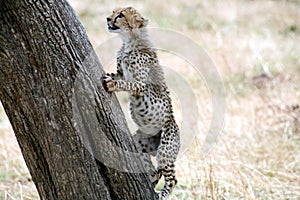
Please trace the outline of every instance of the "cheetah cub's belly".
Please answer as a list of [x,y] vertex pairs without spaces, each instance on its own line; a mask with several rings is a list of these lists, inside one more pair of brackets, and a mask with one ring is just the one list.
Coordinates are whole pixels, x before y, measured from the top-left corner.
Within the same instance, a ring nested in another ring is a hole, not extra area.
[[136,125],[138,126],[139,130],[146,134],[153,135],[157,134],[162,128],[164,124],[166,113],[166,106],[167,102],[163,101],[161,97],[155,97],[154,92],[150,90],[146,87],[147,88],[144,92],[144,96],[140,97],[136,97],[132,96],[130,98],[130,106],[131,116]]

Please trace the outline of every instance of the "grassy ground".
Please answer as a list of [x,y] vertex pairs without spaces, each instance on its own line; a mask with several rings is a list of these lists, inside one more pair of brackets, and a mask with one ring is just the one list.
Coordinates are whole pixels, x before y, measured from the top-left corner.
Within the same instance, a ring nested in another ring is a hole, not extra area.
[[[172,55],[160,52],[160,57],[163,64],[169,66],[185,78],[196,96],[197,102],[190,102],[197,104],[199,108],[198,114],[201,125],[201,130],[188,150],[179,158],[177,170],[179,182],[172,195],[172,199],[300,199],[300,17],[300,2],[296,0],[292,1],[251,1],[243,0],[219,1],[215,0],[193,1],[118,1],[96,0],[84,1],[72,0],[71,2],[85,26],[95,48],[113,36],[105,31],[105,18],[113,8],[125,5],[132,5],[140,10],[146,16],[151,19],[150,26],[166,28],[180,32],[192,39],[202,47],[214,62],[222,77],[226,93],[226,116],[223,130],[219,141],[211,153],[204,157],[200,155],[202,145],[211,121],[211,97],[210,92],[205,85],[205,78],[194,75],[190,64]],[[0,111],[0,199],[37,199],[36,191],[28,173],[12,131],[3,110]],[[184,118],[181,114],[180,99],[173,93],[177,119],[180,123]],[[125,103],[126,97],[121,97],[121,102]],[[169,84],[173,84],[171,78]]]

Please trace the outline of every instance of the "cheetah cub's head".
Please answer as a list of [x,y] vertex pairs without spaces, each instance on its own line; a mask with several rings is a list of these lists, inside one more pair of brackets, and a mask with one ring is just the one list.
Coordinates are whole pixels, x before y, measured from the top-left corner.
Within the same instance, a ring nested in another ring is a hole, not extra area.
[[127,7],[125,8],[121,8],[115,9],[111,15],[107,17],[107,21],[108,31],[110,32],[119,33],[127,31],[131,31],[135,29],[139,29],[144,27],[148,24],[148,20],[142,17],[142,15],[135,9],[131,7]]

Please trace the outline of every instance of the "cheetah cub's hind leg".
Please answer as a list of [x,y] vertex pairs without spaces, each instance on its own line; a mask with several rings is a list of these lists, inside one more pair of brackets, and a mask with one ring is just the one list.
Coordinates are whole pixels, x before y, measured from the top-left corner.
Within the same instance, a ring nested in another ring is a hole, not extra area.
[[174,120],[170,120],[163,128],[162,133],[160,145],[159,145],[156,158],[157,160],[158,165],[157,174],[158,172],[157,176],[159,179],[161,175],[163,175],[165,180],[165,184],[163,188],[160,192],[160,200],[166,200],[173,189],[177,183],[177,180],[175,176],[175,162],[179,151],[180,145],[179,130],[177,125],[175,121]]
[[[155,182],[151,177],[156,175],[156,171],[154,166],[151,161],[151,156],[156,156],[161,137],[161,131],[155,135],[152,136],[148,134],[146,134],[139,130],[138,129],[136,133],[133,137],[135,144],[137,148],[138,152],[140,152],[140,156],[142,163],[143,161],[144,168],[149,175],[152,181],[151,180],[152,183]],[[156,185],[155,183],[154,186]]]

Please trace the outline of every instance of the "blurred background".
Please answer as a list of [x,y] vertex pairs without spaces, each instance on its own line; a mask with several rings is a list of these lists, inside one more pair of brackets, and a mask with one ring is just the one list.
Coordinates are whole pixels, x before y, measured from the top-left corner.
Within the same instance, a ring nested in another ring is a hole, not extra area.
[[[198,105],[199,132],[189,147],[180,157],[177,163],[178,184],[170,199],[189,199],[193,200],[204,199],[300,199],[300,13],[300,1],[296,0],[259,1],[247,0],[205,0],[199,1],[169,0],[135,1],[97,0],[69,0],[85,27],[91,42],[96,49],[115,35],[106,31],[106,17],[114,8],[128,6],[132,6],[139,10],[145,17],[150,19],[149,27],[164,28],[179,32],[194,41],[207,53],[219,72],[224,84],[226,99],[226,109],[224,127],[217,145],[207,156],[200,156],[202,145],[211,122],[212,110],[211,94],[205,83],[205,79],[194,73],[193,69],[189,63],[171,54],[164,52],[159,52],[160,61],[165,66],[172,66],[172,70],[184,78],[192,90],[196,98],[189,103]],[[39,199],[23,159],[9,122],[2,107],[0,107],[0,199]],[[177,121],[181,124],[186,119],[182,114],[182,105],[176,92],[171,92]],[[127,115],[127,96],[120,94],[119,99],[124,110]],[[176,86],[172,73],[168,73],[167,79],[171,89]],[[110,66],[104,66],[106,71],[115,71],[113,60]],[[135,130],[132,124],[128,119],[131,130]],[[115,48],[111,53],[115,55]]]

